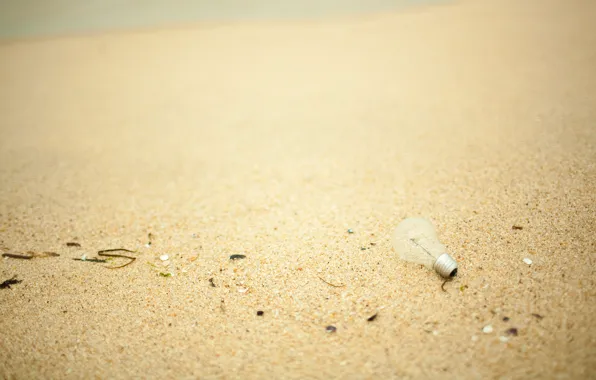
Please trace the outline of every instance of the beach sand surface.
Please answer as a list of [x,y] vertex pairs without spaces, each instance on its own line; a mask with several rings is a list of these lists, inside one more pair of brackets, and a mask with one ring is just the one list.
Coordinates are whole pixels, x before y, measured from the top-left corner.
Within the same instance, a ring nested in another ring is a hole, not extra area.
[[[181,27],[9,41],[0,43],[0,249],[1,253],[54,252],[60,255],[23,260],[7,257],[0,259],[0,282],[14,277],[21,282],[0,290],[0,377],[10,379],[54,378],[303,379],[495,379],[590,379],[596,374],[595,290],[596,154],[596,1],[482,0],[410,8],[404,11],[287,21],[273,20],[203,23]],[[403,218],[418,215],[432,219],[440,238],[459,265],[458,277],[447,283],[425,267],[400,261],[391,248],[390,233]],[[105,264],[72,260],[112,248],[126,248],[136,260],[124,268],[125,258],[110,258]]]

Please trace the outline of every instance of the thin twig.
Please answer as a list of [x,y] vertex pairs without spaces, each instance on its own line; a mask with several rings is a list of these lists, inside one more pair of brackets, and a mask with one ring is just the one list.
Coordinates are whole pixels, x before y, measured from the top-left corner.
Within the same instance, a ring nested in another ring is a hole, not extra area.
[[331,283],[322,278],[323,277],[318,276],[319,279],[329,285],[333,287],[338,287],[336,288],[345,287],[345,284],[337,285]]
[[115,269],[122,268],[129,265],[136,260],[136,257],[129,256],[125,255],[115,254],[109,254],[105,252],[114,252],[121,251],[135,253],[137,252],[126,249],[122,248],[118,248],[116,249],[111,249],[101,250],[97,252],[98,256],[110,257],[119,258],[126,258],[130,260],[129,262],[122,265],[113,267],[109,267],[109,269]]

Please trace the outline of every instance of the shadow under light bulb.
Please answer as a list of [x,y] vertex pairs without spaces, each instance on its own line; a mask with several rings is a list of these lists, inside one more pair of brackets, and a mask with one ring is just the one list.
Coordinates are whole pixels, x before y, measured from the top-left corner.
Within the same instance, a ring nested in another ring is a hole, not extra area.
[[393,234],[392,241],[393,248],[399,255],[401,259],[410,262],[421,264],[438,272],[442,277],[447,278],[457,275],[457,263],[446,251],[445,247],[438,239],[435,229],[429,220],[422,218],[407,218],[400,223],[396,228]]

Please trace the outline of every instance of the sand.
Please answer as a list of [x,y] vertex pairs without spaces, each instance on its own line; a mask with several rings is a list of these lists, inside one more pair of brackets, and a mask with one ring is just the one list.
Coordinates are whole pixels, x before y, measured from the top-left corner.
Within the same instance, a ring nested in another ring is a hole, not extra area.
[[[0,290],[0,377],[11,379],[46,378],[360,379],[423,378],[483,379],[494,378],[587,379],[596,377],[595,289],[596,157],[596,1],[483,0],[414,8],[407,11],[290,21],[250,21],[6,42],[0,45],[0,244],[2,253],[55,252],[61,256],[0,260],[0,282],[15,276],[22,282]],[[403,218],[413,215],[429,217],[460,268],[455,280],[444,284],[438,275],[418,265],[400,261],[390,247],[390,233]],[[115,270],[125,259],[99,263],[72,260],[97,257],[97,250],[120,247],[136,251],[134,263]],[[232,254],[247,256],[231,262]]]

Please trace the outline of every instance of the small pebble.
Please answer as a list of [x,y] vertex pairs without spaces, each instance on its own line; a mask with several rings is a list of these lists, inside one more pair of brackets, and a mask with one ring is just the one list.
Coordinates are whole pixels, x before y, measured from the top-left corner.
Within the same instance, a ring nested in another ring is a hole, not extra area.
[[349,228],[351,229],[348,229],[347,231],[349,234],[353,234],[354,233],[353,229]]
[[523,261],[524,263],[528,265],[532,265],[533,261],[532,260],[528,258],[524,258]]
[[257,316],[263,316],[264,314],[264,312],[260,310],[258,311],[257,312]]
[[170,257],[166,254],[162,254],[164,255],[160,255],[160,257],[159,257],[161,261],[167,261],[169,258]]
[[488,325],[484,327],[482,331],[484,332],[482,333],[489,334],[493,332],[493,328],[492,325]]
[[500,336],[499,339],[500,341],[504,343],[508,341],[509,339],[509,338],[504,336]]
[[246,258],[246,256],[241,254],[235,254],[230,256],[230,260],[235,260],[242,259]]
[[326,327],[326,332],[328,333],[332,333],[336,332],[337,328],[334,326],[330,325]]
[[511,328],[509,329],[504,332],[508,335],[517,336],[518,334],[518,329],[516,328]]
[[508,317],[503,317],[503,321],[506,322],[507,322],[511,319]]

